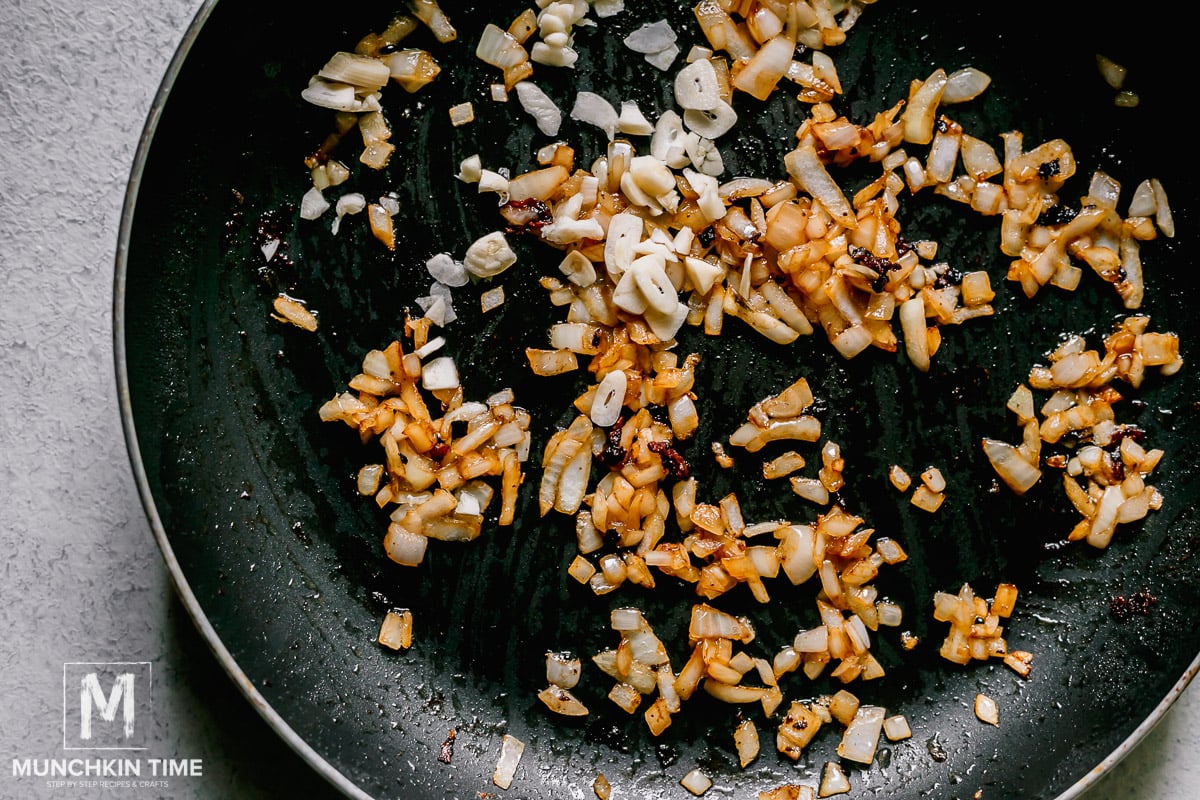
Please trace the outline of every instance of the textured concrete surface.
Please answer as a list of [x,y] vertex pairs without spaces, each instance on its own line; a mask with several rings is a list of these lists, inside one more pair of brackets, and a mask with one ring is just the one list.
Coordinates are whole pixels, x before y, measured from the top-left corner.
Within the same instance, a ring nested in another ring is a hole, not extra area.
[[[0,204],[0,555],[0,797],[323,798],[334,794],[281,743],[229,683],[178,604],[139,505],[126,457],[114,390],[111,327],[113,261],[123,193],[144,119],[172,54],[200,3],[196,0],[0,0],[0,139],[5,165]],[[151,661],[154,673],[155,724],[148,757],[203,760],[202,776],[170,779],[168,787],[134,789],[48,788],[43,781],[13,778],[12,759],[62,757],[63,662]],[[1165,719],[1087,798],[1162,800],[1200,797],[1200,775],[1192,767],[1200,750],[1200,689],[1185,694]]]

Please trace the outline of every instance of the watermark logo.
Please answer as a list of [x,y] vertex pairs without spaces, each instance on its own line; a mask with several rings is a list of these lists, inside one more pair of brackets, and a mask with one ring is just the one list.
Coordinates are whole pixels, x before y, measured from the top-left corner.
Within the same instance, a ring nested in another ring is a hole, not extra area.
[[152,662],[68,662],[63,664],[63,748],[68,750],[147,750],[152,719]]

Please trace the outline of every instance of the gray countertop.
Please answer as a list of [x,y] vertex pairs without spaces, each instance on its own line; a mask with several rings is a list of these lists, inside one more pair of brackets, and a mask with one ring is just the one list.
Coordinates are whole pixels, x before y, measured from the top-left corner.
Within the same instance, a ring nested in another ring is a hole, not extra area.
[[[228,680],[178,603],[142,511],[125,451],[115,392],[111,322],[113,267],[123,194],[146,115],[172,54],[199,6],[199,0],[105,0],[84,4],[60,0],[9,0],[0,3],[0,133],[5,169],[0,205],[0,545],[5,561],[0,584],[0,752],[0,797],[320,798],[334,795],[275,735]],[[62,757],[64,662],[148,661],[152,666],[155,729],[146,753],[157,758],[201,760],[202,774],[168,778],[165,785],[132,788],[48,787],[45,780],[14,776],[10,762]],[[1191,768],[1200,749],[1200,690],[1187,690],[1154,731],[1088,793],[1086,797],[1161,800],[1200,797],[1200,774]]]

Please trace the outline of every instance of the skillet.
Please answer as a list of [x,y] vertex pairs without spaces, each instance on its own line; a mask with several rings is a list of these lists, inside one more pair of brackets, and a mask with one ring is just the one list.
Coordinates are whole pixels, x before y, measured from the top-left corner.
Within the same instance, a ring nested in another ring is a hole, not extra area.
[[[333,239],[323,226],[297,224],[295,204],[308,184],[302,158],[329,131],[329,115],[299,101],[299,90],[331,54],[386,24],[392,8],[225,2],[205,5],[173,65],[148,125],[129,192],[117,264],[115,323],[121,404],[134,468],[155,535],[185,604],[235,682],[286,741],[347,796],[383,798],[473,797],[487,791],[504,732],[528,745],[509,795],[525,798],[588,797],[594,774],[603,772],[621,796],[685,797],[678,779],[696,765],[738,798],[790,781],[815,785],[837,738],[824,735],[796,764],[776,756],[766,724],[762,756],[739,770],[730,737],[737,713],[701,696],[657,739],[605,700],[609,681],[588,666],[579,693],[594,711],[585,722],[551,718],[536,699],[547,649],[589,655],[616,643],[607,623],[610,608],[638,604],[663,638],[686,627],[687,589],[594,596],[564,573],[574,551],[570,520],[538,517],[528,484],[512,528],[491,528],[472,545],[433,547],[419,569],[397,567],[381,553],[382,516],[354,493],[353,474],[367,453],[344,427],[320,424],[315,410],[357,372],[362,354],[399,336],[405,310],[429,287],[422,262],[437,251],[457,252],[499,224],[494,207],[451,179],[464,156],[529,169],[542,138],[515,105],[490,105],[482,94],[494,76],[471,53],[484,22],[514,18],[520,4],[446,4],[461,41],[445,48],[413,36],[436,53],[444,72],[426,91],[388,108],[399,150],[384,174],[360,176],[365,192],[395,190],[401,201],[400,244],[388,255],[357,225]],[[997,315],[948,331],[930,375],[918,375],[901,356],[870,351],[846,363],[818,336],[781,348],[745,335],[683,344],[700,353],[701,428],[688,450],[713,498],[736,487],[753,518],[813,516],[796,498],[755,481],[753,459],[724,472],[702,459],[704,443],[722,438],[753,403],[804,374],[814,387],[827,437],[840,443],[850,462],[844,496],[871,525],[901,541],[911,558],[877,582],[924,644],[908,653],[886,632],[875,645],[887,679],[849,689],[910,719],[914,738],[884,746],[872,767],[851,769],[852,797],[1065,798],[1077,796],[1151,726],[1195,672],[1200,643],[1197,608],[1194,370],[1147,382],[1123,411],[1167,456],[1155,476],[1166,504],[1103,551],[1063,543],[1073,514],[1047,480],[1024,498],[975,489],[995,482],[977,440],[1013,432],[1003,405],[1013,385],[1067,333],[1103,334],[1122,313],[1113,293],[1089,275],[1077,293],[1045,292],[1028,301],[1005,280],[995,227],[933,202],[910,204],[905,230],[941,241],[941,257],[992,273]],[[1177,106],[1166,70],[1177,37],[1160,30],[1152,47],[1124,24],[1042,5],[979,9],[939,1],[909,7],[872,5],[834,57],[849,93],[838,104],[856,121],[899,99],[934,67],[978,66],[995,78],[986,95],[955,114],[972,131],[1024,130],[1027,142],[1066,137],[1085,174],[1102,167],[1128,187],[1156,175],[1168,185],[1179,235],[1145,247],[1148,312],[1156,329],[1180,333],[1185,361],[1196,333],[1186,261],[1195,250],[1194,172],[1178,149]],[[471,397],[508,385],[534,414],[534,448],[565,423],[581,377],[532,378],[520,355],[558,318],[534,278],[555,268],[550,254],[519,241],[520,266],[504,276],[507,303],[485,318],[470,299],[447,335]],[[700,37],[687,6],[629,3],[630,10],[579,34],[581,62],[573,75],[542,69],[538,81],[560,100],[577,88],[634,99],[648,112],[666,107],[665,83],[619,41],[639,23],[667,17],[686,44]],[[1000,666],[955,667],[935,653],[944,629],[929,613],[931,595],[969,582],[984,593],[1003,580],[1021,588],[1018,610],[1006,632],[1010,646],[1036,653],[1027,681]],[[724,149],[729,175],[775,172],[803,112],[782,93],[740,122],[737,142]],[[815,618],[800,591],[763,609],[742,595],[722,598],[722,608],[754,618],[767,656]],[[951,481],[950,499],[934,517],[912,508],[880,478],[891,463],[939,466]],[[1126,66],[1143,101],[1137,109],[1117,109],[1093,62],[1099,47]],[[373,643],[382,614],[399,605],[415,611],[417,645],[400,655]],[[316,334],[281,326],[269,317],[270,299],[281,289],[302,297],[321,313]],[[1114,620],[1111,600],[1138,591],[1156,598],[1150,614]],[[264,267],[254,243],[260,225],[284,235],[286,257]],[[1001,726],[981,726],[970,704],[980,690],[1000,702]],[[583,152],[601,152],[596,133],[567,120],[561,133]],[[841,688],[825,679],[783,685],[789,701]],[[452,129],[445,108],[472,99],[480,119]],[[451,764],[436,759],[451,728],[457,737]]]

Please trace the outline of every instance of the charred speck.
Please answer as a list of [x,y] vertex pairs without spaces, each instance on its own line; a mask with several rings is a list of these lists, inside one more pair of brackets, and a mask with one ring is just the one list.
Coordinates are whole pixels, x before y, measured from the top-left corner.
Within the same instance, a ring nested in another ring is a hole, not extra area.
[[616,421],[606,437],[605,445],[598,456],[601,463],[611,467],[618,467],[625,463],[628,453],[621,443],[622,432],[625,420],[622,416]]
[[1045,180],[1060,174],[1061,170],[1061,165],[1059,159],[1054,159],[1050,161],[1044,162],[1038,166],[1037,173],[1040,179]]
[[666,405],[654,404],[649,404],[647,409],[652,419],[655,421],[665,425],[669,424],[669,410]]
[[715,239],[715,231],[712,226],[710,226],[700,231],[698,238],[703,247],[708,247],[712,245]]
[[949,123],[945,117],[938,117],[935,123],[936,130],[940,133],[947,133],[949,129]]
[[660,763],[664,768],[669,767],[674,765],[678,759],[679,755],[675,749],[669,745],[664,743],[659,743],[655,748],[656,755]]
[[501,207],[500,213],[508,223],[507,232],[515,234],[538,231],[545,225],[552,221],[553,215],[548,205],[535,197],[523,200],[510,202]]
[[441,744],[439,754],[437,757],[438,761],[447,764],[451,764],[454,750],[454,744],[456,737],[456,729],[451,729],[446,738]]
[[980,403],[986,400],[988,386],[990,381],[990,373],[987,368],[978,366],[966,366],[951,370],[937,371],[933,374],[933,380],[940,387],[954,400],[959,403]]
[[648,444],[649,449],[653,452],[660,455],[665,469],[670,476],[679,479],[686,479],[690,477],[690,467],[688,463],[671,445],[666,442],[653,441]]
[[956,286],[961,284],[962,280],[962,273],[955,268],[951,267],[937,277],[934,283],[934,289],[941,289],[950,286]]
[[1078,211],[1068,206],[1060,204],[1056,204],[1040,213],[1036,220],[1036,224],[1040,226],[1049,226],[1063,224],[1071,221],[1078,215]]
[[938,739],[936,734],[926,742],[928,752],[934,761],[941,763],[948,759],[948,753]]
[[279,209],[265,211],[258,219],[253,235],[253,243],[257,246],[261,246],[272,240],[282,240],[292,229],[291,215],[295,207],[289,204]]
[[857,264],[864,266],[878,273],[878,277],[872,282],[872,289],[876,292],[882,292],[887,281],[887,276],[890,271],[896,269],[898,265],[875,255],[865,248],[861,247],[851,246],[848,251],[850,255]]
[[1127,597],[1122,595],[1115,596],[1110,603],[1109,611],[1111,616],[1115,619],[1122,622],[1128,621],[1134,615],[1147,616],[1157,602],[1157,598],[1145,590],[1132,593]]

